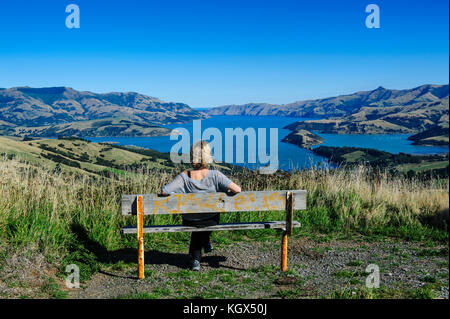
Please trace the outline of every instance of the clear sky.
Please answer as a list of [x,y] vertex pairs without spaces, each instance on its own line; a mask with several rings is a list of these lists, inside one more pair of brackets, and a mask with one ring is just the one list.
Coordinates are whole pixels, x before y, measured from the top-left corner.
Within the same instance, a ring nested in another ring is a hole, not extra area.
[[[263,102],[279,104],[300,100],[333,96],[363,90],[372,90],[379,86],[395,89],[410,88],[424,84],[447,84],[449,80],[449,0],[416,1],[408,0],[324,0],[320,1],[252,0],[184,0],[180,1],[164,0],[69,0],[9,1],[1,0],[0,5],[0,87],[27,86],[37,87],[52,86],[66,86],[100,93],[114,91],[135,91],[169,101],[184,102],[193,107],[206,107],[254,102]],[[368,29],[365,24],[366,16],[365,7],[372,2],[380,7],[380,29]],[[68,29],[64,23],[68,14],[64,9],[72,2],[80,7],[80,29]]]

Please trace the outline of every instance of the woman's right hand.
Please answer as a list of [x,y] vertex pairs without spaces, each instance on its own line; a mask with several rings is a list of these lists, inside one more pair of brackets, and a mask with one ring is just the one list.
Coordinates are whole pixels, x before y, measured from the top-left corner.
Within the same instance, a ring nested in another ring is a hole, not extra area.
[[233,181],[228,187],[228,191],[232,192],[234,194],[240,193],[241,191],[241,187],[236,184]]

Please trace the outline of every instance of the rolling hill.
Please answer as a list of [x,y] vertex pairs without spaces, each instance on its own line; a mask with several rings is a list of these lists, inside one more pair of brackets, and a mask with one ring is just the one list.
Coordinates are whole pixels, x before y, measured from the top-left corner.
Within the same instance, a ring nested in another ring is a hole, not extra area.
[[[108,143],[95,143],[80,138],[68,137],[61,137],[57,139],[47,139],[23,140],[13,137],[4,137],[0,136],[0,157],[14,158],[20,161],[52,171],[56,169],[73,174],[104,176],[122,174],[139,171],[138,169],[162,171],[179,171],[191,166],[188,164],[174,164],[171,159],[169,153],[162,153],[154,150],[141,148],[133,146],[124,146]],[[242,168],[228,163],[213,163],[213,167],[226,171],[242,171]]]
[[[122,123],[115,123],[111,122],[105,132],[109,130],[118,136],[130,136],[130,132],[135,132],[137,136],[168,135],[164,129],[156,129],[157,125],[183,123],[196,119],[200,119],[208,117],[205,113],[194,110],[187,105],[182,103],[165,102],[156,98],[133,92],[120,93],[116,92],[101,94],[85,91],[81,92],[67,87],[33,88],[27,87],[16,87],[8,89],[0,89],[0,134],[13,134],[19,130],[25,135],[31,126],[41,137],[53,125],[55,131],[73,130],[77,131],[77,127],[86,127],[86,124],[75,124],[73,123],[101,120],[122,119]],[[99,122],[91,122],[93,130]],[[81,130],[77,136],[87,136]],[[128,125],[127,129],[123,129],[124,125]]]
[[[449,85],[423,85],[412,89],[400,90],[393,90],[380,87],[371,91],[362,91],[351,94],[328,98],[295,102],[281,105],[262,103],[253,103],[242,105],[230,105],[212,108],[204,111],[210,115],[238,115],[261,116],[267,115],[278,116],[303,117],[316,118],[341,118],[362,112],[359,116],[364,116],[364,108],[378,108],[378,112],[382,111],[384,115],[398,112],[399,108],[415,105],[422,105],[430,103],[442,102],[446,99],[448,105]],[[392,106],[397,108],[388,109]]]
[[[427,140],[422,142],[416,141],[416,144],[427,145],[448,145],[449,99],[449,85],[423,85],[412,89],[402,90],[392,90],[381,87],[371,91],[365,91],[329,98],[296,102],[284,105],[260,104],[233,105],[214,108],[206,111],[209,115],[236,115],[259,116],[269,115],[276,116],[303,117],[317,118],[313,120],[295,122],[285,127],[293,132],[283,141],[303,147],[303,143],[299,142],[299,138],[312,134],[310,131],[335,134],[412,134],[424,132],[435,128]],[[317,140],[314,144],[320,144]]]
[[412,140],[414,145],[449,145],[449,128],[448,123],[441,123],[427,130],[409,137],[408,140]]
[[55,125],[50,125],[34,127],[20,126],[0,126],[0,134],[22,137],[48,137],[52,138],[62,136],[87,137],[107,137],[111,136],[132,137],[144,137],[170,135],[172,130],[166,128],[148,124],[141,122],[134,122],[124,119],[113,118],[109,119],[105,119],[86,121],[73,122]]
[[92,143],[86,140],[70,138],[64,139],[47,139],[24,141],[0,136],[0,156],[4,156],[13,157],[31,164],[39,166],[49,170],[53,170],[58,167],[63,170],[74,173],[99,175],[107,171],[116,173],[121,172],[131,167],[143,166],[156,169],[166,169],[170,170],[175,167],[170,160],[169,154],[160,153],[155,151],[150,155],[145,155],[135,152],[131,149],[122,149],[115,146],[97,143]]

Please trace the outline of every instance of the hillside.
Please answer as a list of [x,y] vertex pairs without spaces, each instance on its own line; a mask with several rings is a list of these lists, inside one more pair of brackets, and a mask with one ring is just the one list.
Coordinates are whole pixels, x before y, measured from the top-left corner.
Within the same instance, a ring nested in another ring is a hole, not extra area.
[[[106,175],[118,175],[125,174],[126,171],[141,169],[145,170],[180,171],[187,168],[188,164],[175,164],[171,161],[169,153],[163,153],[149,149],[105,143],[94,143],[87,140],[76,138],[41,139],[24,141],[17,138],[4,137],[0,136],[0,157],[14,158],[43,168],[49,171],[63,171],[71,174]],[[225,171],[242,171],[243,169],[230,164],[224,163],[216,164],[215,162],[212,166]]]
[[448,123],[449,109],[448,97],[440,101],[417,103],[409,105],[392,107],[363,107],[356,112],[350,115],[338,118],[332,118],[292,123],[284,128],[292,130],[303,129],[317,131],[322,133],[341,134],[405,134],[422,132],[436,125]]
[[437,125],[420,133],[408,137],[408,140],[412,140],[414,145],[427,145],[425,146],[433,145],[437,145],[442,146],[449,145],[449,130],[448,123],[441,123]]
[[[135,224],[136,216],[121,216],[121,198],[123,194],[154,194],[174,178],[178,171],[132,169],[102,176],[82,170],[67,172],[72,167],[62,164],[53,168],[24,162],[21,158],[26,154],[42,163],[49,161],[45,157],[38,158],[39,152],[57,155],[72,152],[73,162],[81,153],[76,147],[82,146],[90,160],[104,155],[106,160],[117,159],[117,163],[139,161],[140,152],[154,152],[149,150],[123,151],[111,146],[92,143],[85,145],[83,140],[48,140],[25,142],[0,138],[0,146],[22,152],[19,156],[0,156],[0,297],[5,298],[221,298],[395,298],[448,298],[448,179],[417,180],[383,171],[377,176],[363,167],[346,167],[330,170],[306,170],[268,175],[249,171],[224,173],[245,190],[307,189],[307,210],[294,212],[294,219],[302,224],[289,238],[289,268],[287,273],[280,272],[280,232],[272,229],[213,232],[214,251],[202,259],[202,272],[187,271],[190,233],[145,234],[145,280],[137,280],[136,236],[121,233],[122,226]],[[221,223],[258,222],[262,220],[286,220],[285,211],[270,212],[221,214]],[[366,266],[374,263],[382,269],[382,286],[378,289],[366,289],[365,282],[367,277]],[[163,225],[182,224],[180,215],[145,216],[145,225]],[[68,289],[65,284],[67,265],[79,266],[81,284],[79,289]]]
[[150,168],[171,170],[174,166],[171,162],[168,154],[161,153],[153,151],[152,156],[145,155],[125,149],[121,149],[113,145],[94,143],[80,139],[47,139],[27,141],[14,140],[6,137],[0,137],[0,156],[7,156],[11,158],[16,158],[44,168],[51,171],[57,169],[72,173],[101,175],[107,171],[118,173],[123,172],[129,168],[147,167]]
[[365,165],[372,168],[384,170],[389,170],[391,174],[398,173],[406,174],[410,177],[414,176],[428,178],[431,176],[443,178],[448,178],[449,174],[449,155],[414,155],[401,153],[399,154],[394,154],[387,152],[374,149],[351,147],[342,147],[320,146],[312,150],[317,155],[325,157],[335,164],[349,166]]
[[124,119],[115,118],[74,122],[55,125],[50,125],[34,127],[18,126],[14,127],[10,126],[0,126],[0,134],[22,137],[50,137],[50,138],[62,136],[91,137],[138,137],[161,136],[167,136],[171,134],[171,130],[166,128],[140,122],[134,122]]
[[15,127],[41,127],[37,131],[45,131],[47,126],[66,124],[75,122],[108,119],[125,119],[131,122],[149,126],[177,123],[184,123],[196,119],[201,119],[208,116],[204,113],[191,109],[187,104],[162,101],[158,99],[133,92],[120,93],[116,92],[101,94],[84,91],[77,91],[71,88],[61,87],[42,88],[16,87],[14,88],[0,90],[0,129],[4,134],[13,131]]
[[204,111],[210,115],[238,115],[261,116],[265,115],[318,118],[331,118],[348,116],[362,111],[364,107],[375,108],[382,108],[371,114],[378,117],[377,113],[381,111],[386,115],[393,113],[397,113],[400,109],[386,109],[390,107],[404,107],[416,104],[423,104],[441,102],[446,99],[448,102],[449,90],[449,85],[424,85],[416,88],[403,90],[393,90],[380,87],[371,91],[362,91],[351,94],[321,99],[301,101],[280,105],[261,103],[253,103],[242,105],[230,105],[212,108]]
[[310,131],[317,131],[321,133],[342,134],[413,134],[427,130],[437,125],[448,125],[449,117],[449,85],[424,85],[419,87],[407,90],[392,90],[381,87],[371,91],[356,92],[352,94],[315,100],[301,101],[283,105],[261,104],[232,105],[214,108],[206,111],[209,115],[236,115],[259,116],[267,115],[318,118],[314,120],[295,122],[285,127],[295,134],[305,130]]

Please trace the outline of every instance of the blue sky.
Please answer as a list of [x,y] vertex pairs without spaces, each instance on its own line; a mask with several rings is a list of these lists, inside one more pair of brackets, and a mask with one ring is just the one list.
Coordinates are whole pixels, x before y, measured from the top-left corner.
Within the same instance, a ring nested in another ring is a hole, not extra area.
[[[203,1],[139,0],[114,1],[72,0],[40,1],[1,1],[0,10],[0,87],[27,86],[35,87],[54,86],[66,86],[96,92],[123,91],[135,91],[170,101],[183,102],[193,107],[205,107],[253,102],[288,103],[299,100],[326,97],[372,89],[381,86],[396,89],[410,88],[424,84],[447,84],[449,76],[449,12],[448,1],[375,0],[315,1],[213,0]],[[369,29],[365,27],[366,7],[371,2],[380,7],[381,29]],[[66,6],[72,3],[79,5],[81,16],[81,29],[66,29]]]

